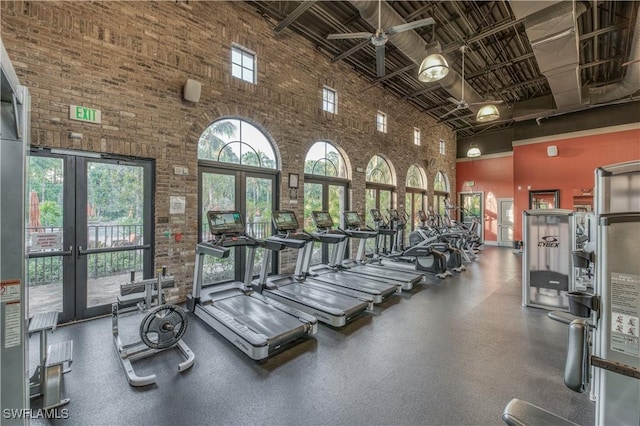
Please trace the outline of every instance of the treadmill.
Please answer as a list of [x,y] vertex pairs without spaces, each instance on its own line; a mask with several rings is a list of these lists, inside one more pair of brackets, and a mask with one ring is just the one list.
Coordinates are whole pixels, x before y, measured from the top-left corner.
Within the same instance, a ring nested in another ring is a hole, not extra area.
[[340,267],[339,262],[344,256],[348,237],[344,232],[333,230],[333,220],[328,212],[314,211],[312,216],[318,230],[311,234],[321,242],[331,245],[329,265],[323,264],[310,266],[310,255],[303,266],[303,274],[312,276],[314,280],[326,282],[338,286],[365,293],[371,296],[376,304],[381,302],[394,295],[402,292],[402,286],[401,282],[390,279],[362,275]]
[[355,260],[346,260],[341,263],[349,271],[368,276],[378,277],[401,282],[402,290],[411,290],[413,286],[420,283],[424,279],[424,274],[414,271],[392,267],[380,264],[365,263],[366,240],[370,238],[377,238],[379,232],[364,225],[358,213],[354,211],[348,211],[343,213],[344,221],[347,229],[344,232],[352,239],[360,239],[357,254]]
[[298,221],[293,211],[273,211],[272,215],[278,234],[266,239],[266,241],[276,243],[298,251],[296,262],[296,268],[294,274],[286,274],[267,276],[272,255],[271,251],[265,253],[260,276],[257,283],[258,290],[264,295],[309,314],[321,321],[333,327],[341,327],[365,311],[373,309],[373,299],[362,294],[304,277],[302,270],[306,257],[310,257],[315,239],[311,234],[302,232],[298,233]]
[[[256,247],[263,246],[269,254],[273,250],[280,250],[285,246],[274,241],[261,242],[245,234],[241,214],[237,211],[208,211],[207,216],[213,240],[199,243],[196,248],[196,254],[193,291],[187,298],[187,308],[253,360],[263,360],[300,339],[317,333],[317,321],[315,317],[266,297],[252,289],[251,283]],[[220,259],[228,258],[231,247],[246,248],[246,266],[243,276],[243,282],[237,281],[212,284],[205,287],[203,283],[203,266],[205,255]]]

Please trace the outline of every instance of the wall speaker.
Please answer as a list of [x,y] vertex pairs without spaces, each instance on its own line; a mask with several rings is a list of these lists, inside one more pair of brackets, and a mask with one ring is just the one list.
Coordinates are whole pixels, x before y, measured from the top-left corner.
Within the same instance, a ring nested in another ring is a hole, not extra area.
[[558,155],[558,150],[557,146],[548,146],[547,149],[547,155],[550,157],[554,157]]
[[199,102],[200,97],[201,93],[201,83],[195,80],[191,79],[187,79],[187,80],[183,88],[183,96],[185,100],[196,103]]

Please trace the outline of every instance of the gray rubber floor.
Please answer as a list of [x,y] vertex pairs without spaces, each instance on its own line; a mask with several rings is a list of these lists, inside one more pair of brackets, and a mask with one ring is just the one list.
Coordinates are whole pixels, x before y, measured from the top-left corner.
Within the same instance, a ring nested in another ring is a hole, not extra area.
[[[321,326],[315,339],[309,339],[261,364],[254,362],[191,314],[189,328],[184,339],[196,355],[195,367],[183,373],[177,373],[177,363],[182,359],[176,349],[133,364],[139,374],[157,373],[157,384],[146,388],[133,388],[128,385],[112,343],[110,317],[58,328],[48,341],[74,339],[74,369],[64,376],[64,395],[71,398],[67,419],[58,423],[85,425],[234,425],[500,425],[503,408],[513,396],[539,405],[582,425],[593,425],[595,407],[586,394],[575,394],[564,386],[562,378],[566,346],[567,326],[546,318],[546,311],[521,307],[521,256],[506,248],[487,247],[464,273],[442,280],[430,278],[427,283],[377,306],[374,313],[363,316],[340,330]],[[31,338],[32,352],[37,350],[37,340]],[[32,424],[43,424],[51,421],[32,420]]]

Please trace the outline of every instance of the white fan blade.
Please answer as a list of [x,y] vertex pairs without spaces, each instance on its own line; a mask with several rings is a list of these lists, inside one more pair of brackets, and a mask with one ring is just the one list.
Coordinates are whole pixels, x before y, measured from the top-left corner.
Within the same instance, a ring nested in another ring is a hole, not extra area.
[[335,34],[331,34],[327,36],[327,39],[363,39],[370,38],[374,35],[371,33],[364,32],[360,32],[358,33],[349,33]]
[[435,24],[434,18],[429,17],[431,18],[427,18],[407,23],[394,26],[388,29],[386,32],[389,35],[391,35],[406,31],[411,30],[422,27]]
[[385,74],[385,44],[376,46],[376,59],[377,77],[379,78],[384,76]]
[[464,101],[460,101],[452,97],[448,97],[447,99],[452,103],[456,105],[458,105],[462,103]]

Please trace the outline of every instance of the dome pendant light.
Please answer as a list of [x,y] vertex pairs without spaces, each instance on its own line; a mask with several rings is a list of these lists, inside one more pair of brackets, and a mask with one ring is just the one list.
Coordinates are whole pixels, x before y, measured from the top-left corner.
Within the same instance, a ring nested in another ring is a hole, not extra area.
[[496,106],[492,104],[489,104],[482,106],[478,112],[476,117],[476,121],[483,123],[493,121],[499,118],[500,116],[499,112]]
[[418,80],[425,82],[435,82],[445,77],[449,71],[449,66],[446,59],[441,53],[441,48],[439,42],[435,41],[428,45],[426,50],[428,54],[422,62],[419,68],[418,75]]
[[478,145],[472,144],[471,144],[469,149],[467,152],[467,157],[472,157],[470,158],[482,156],[481,155],[481,152],[477,146]]
[[418,74],[418,79],[423,82],[435,82],[445,77],[449,71],[449,66],[445,58],[440,53],[433,53],[425,58],[421,63]]

